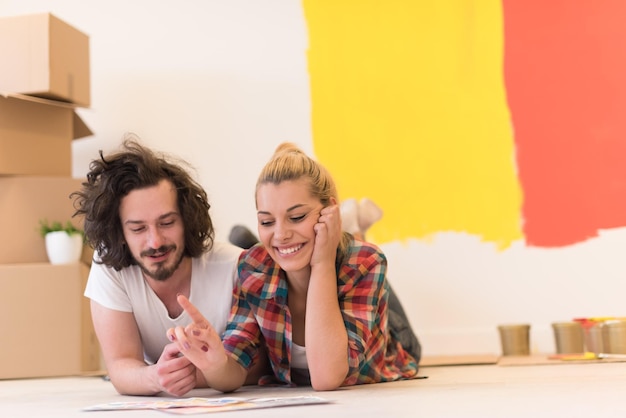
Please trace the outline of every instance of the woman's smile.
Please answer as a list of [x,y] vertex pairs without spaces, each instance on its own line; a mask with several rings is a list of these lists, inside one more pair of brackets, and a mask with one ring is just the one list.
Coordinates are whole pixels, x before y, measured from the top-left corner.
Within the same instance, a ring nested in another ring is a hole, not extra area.
[[282,255],[290,255],[295,253],[299,251],[303,248],[304,244],[298,244],[298,245],[287,247],[275,247],[278,253]]

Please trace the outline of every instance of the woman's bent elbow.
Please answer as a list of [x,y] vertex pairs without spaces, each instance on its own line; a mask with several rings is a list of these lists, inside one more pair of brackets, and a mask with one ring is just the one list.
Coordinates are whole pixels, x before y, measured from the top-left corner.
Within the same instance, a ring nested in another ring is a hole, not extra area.
[[337,389],[342,385],[340,384],[334,384],[330,382],[323,382],[322,384],[318,383],[312,384],[313,389],[316,391],[332,391]]
[[333,373],[329,373],[323,376],[311,376],[311,384],[313,389],[317,391],[330,391],[338,389],[342,385],[346,378],[347,371],[346,369],[346,373],[339,374]]

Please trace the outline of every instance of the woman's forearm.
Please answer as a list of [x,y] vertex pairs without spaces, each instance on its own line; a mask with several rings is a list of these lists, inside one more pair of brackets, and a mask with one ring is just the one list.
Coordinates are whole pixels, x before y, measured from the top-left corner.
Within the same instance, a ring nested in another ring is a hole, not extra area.
[[210,370],[203,370],[202,373],[207,386],[222,392],[231,392],[236,390],[243,386],[247,376],[247,370],[239,364],[239,363],[229,356],[226,356],[226,362],[221,367]]
[[334,390],[342,384],[348,374],[348,338],[337,296],[336,276],[334,265],[329,262],[327,266],[318,265],[312,271],[307,297],[305,339],[307,358],[312,385],[315,390]]

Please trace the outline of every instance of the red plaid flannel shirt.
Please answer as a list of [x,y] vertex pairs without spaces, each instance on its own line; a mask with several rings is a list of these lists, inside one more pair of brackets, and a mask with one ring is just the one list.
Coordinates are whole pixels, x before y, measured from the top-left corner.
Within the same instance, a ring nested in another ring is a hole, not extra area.
[[[343,386],[396,380],[416,377],[418,366],[414,358],[405,351],[400,344],[391,337],[387,329],[387,308],[388,290],[385,279],[387,264],[386,257],[375,245],[354,240],[344,263],[337,268],[337,293],[348,336],[348,350],[346,354],[349,364],[349,371]],[[292,329],[291,318],[287,304],[287,285],[283,271],[271,258],[263,246],[258,244],[241,254],[238,265],[238,282],[233,294],[233,306],[223,339],[227,352],[245,368],[249,368],[258,355],[258,348],[261,343],[266,345],[274,376],[266,376],[260,380],[259,384],[283,383],[292,386],[290,367],[292,340]]]

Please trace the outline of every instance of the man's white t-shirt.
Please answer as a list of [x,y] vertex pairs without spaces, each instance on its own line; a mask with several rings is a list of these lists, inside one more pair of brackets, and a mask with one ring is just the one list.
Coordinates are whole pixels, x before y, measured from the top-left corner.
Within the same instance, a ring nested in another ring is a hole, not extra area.
[[[175,318],[170,318],[166,307],[146,282],[140,268],[135,265],[125,268],[120,271],[94,262],[91,268],[84,295],[101,305],[112,310],[134,313],[135,318],[143,344],[145,360],[150,364],[156,363],[162,353],[164,346],[171,342],[166,338],[166,331],[171,327],[188,325],[191,321],[186,312]],[[237,260],[243,249],[227,243],[214,242],[213,248],[200,257],[192,259],[192,266],[190,300],[209,321],[219,334],[223,334],[230,311],[233,289],[235,284]]]

